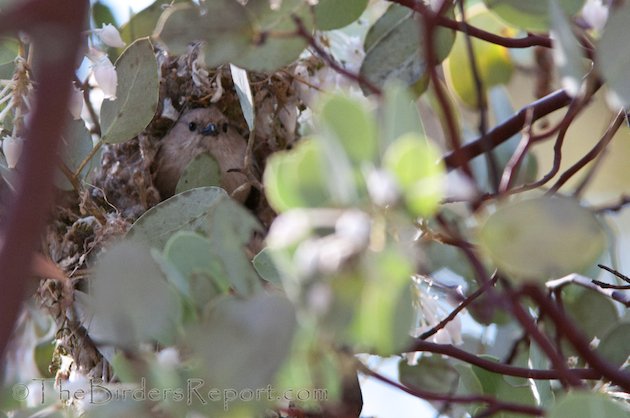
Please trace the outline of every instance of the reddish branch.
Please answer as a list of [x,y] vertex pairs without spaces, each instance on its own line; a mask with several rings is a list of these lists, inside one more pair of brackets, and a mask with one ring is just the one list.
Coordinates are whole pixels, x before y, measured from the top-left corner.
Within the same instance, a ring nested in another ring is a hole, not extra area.
[[[424,352],[445,355],[479,367],[494,373],[524,378],[528,378],[542,380],[553,380],[560,379],[561,375],[555,370],[542,370],[517,367],[485,359],[451,345],[447,344],[439,344],[423,340],[417,339],[411,348],[411,351]],[[599,379],[603,376],[597,370],[591,369],[570,369],[571,374],[580,379]]]
[[491,130],[483,137],[478,138],[462,146],[459,151],[452,151],[444,156],[444,162],[449,169],[454,169],[460,167],[463,161],[468,161],[482,154],[485,150],[484,143],[491,143],[493,148],[501,144],[522,130],[526,123],[528,111],[531,111],[531,121],[532,123],[549,114],[568,105],[571,101],[571,97],[563,90],[559,90],[544,97],[530,104],[519,111],[513,116]]
[[521,295],[528,296],[538,305],[542,312],[549,316],[558,330],[560,330],[582,358],[594,369],[604,377],[627,392],[630,392],[630,373],[621,370],[615,366],[609,363],[592,350],[588,340],[580,331],[569,317],[552,301],[546,297],[544,293],[535,285],[525,285],[519,293]]
[[372,370],[360,363],[357,369],[362,373],[369,376],[416,397],[430,401],[438,401],[452,403],[470,404],[473,403],[483,403],[497,411],[503,411],[536,416],[540,416],[544,415],[544,411],[539,408],[526,405],[504,402],[490,396],[484,395],[456,395],[444,394],[426,391],[415,387],[409,387],[393,380],[377,372]]
[[32,0],[24,2],[14,2],[0,14],[0,29],[3,33],[25,31],[31,36],[35,52],[33,73],[38,84],[32,118],[27,129],[23,155],[18,166],[20,176],[16,194],[1,227],[1,233],[5,243],[0,250],[0,268],[2,284],[2,292],[0,298],[0,351],[4,351],[20,308],[34,250],[45,223],[46,215],[53,199],[53,180],[58,147],[68,114],[67,108],[74,71],[78,58],[81,35],[87,14],[88,4],[86,0]]
[[[548,48],[552,48],[552,43],[550,38],[545,36],[530,34],[522,38],[511,38],[500,36],[471,25],[462,21],[457,21],[444,16],[438,16],[436,20],[437,25],[458,31],[467,33],[471,36],[482,40],[509,48],[527,48],[537,46]],[[390,2],[402,5],[422,14],[431,13],[422,1],[412,0],[389,0]]]
[[554,193],[572,177],[600,154],[610,142],[625,120],[626,116],[623,110],[618,113],[609,126],[602,137],[591,150],[572,166],[564,172],[553,186],[551,187],[550,192]]
[[298,16],[293,16],[293,19],[296,25],[296,34],[306,40],[315,53],[321,58],[333,69],[340,74],[364,87],[372,93],[379,96],[382,94],[381,89],[365,78],[358,74],[351,72],[338,63],[322,46],[320,46],[312,35],[311,31],[306,28],[302,20]]

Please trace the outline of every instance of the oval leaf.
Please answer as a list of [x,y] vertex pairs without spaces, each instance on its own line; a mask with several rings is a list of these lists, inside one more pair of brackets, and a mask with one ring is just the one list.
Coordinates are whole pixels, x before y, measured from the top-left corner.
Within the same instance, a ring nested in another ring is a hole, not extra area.
[[368,0],[320,0],[315,7],[315,19],[318,30],[328,30],[337,29],[348,25],[359,18],[367,6]]
[[547,415],[548,418],[564,418],[568,417],[579,418],[627,418],[630,413],[629,409],[599,393],[581,392],[573,392],[568,394],[560,400],[552,407]]
[[158,66],[151,42],[146,38],[136,41],[127,48],[116,62],[116,69],[118,76],[117,99],[113,101],[105,100],[101,108],[101,118],[102,140],[107,143],[120,143],[131,139],[143,131],[153,118],[157,110],[159,91]]
[[128,238],[145,243],[161,250],[171,235],[180,230],[194,231],[206,229],[207,221],[206,217],[214,205],[228,195],[223,189],[216,187],[204,187],[187,191],[171,197],[148,210],[133,224],[127,234]]
[[218,162],[207,152],[196,155],[185,168],[177,184],[175,194],[196,188],[210,186],[220,186],[220,170]]
[[488,217],[479,234],[480,241],[490,257],[500,269],[517,279],[537,280],[542,282],[584,269],[594,262],[604,249],[606,238],[601,226],[593,214],[572,199],[561,197],[542,197],[510,204],[498,210]]
[[[514,26],[529,31],[546,32],[549,28],[551,20],[548,11],[548,4],[549,0],[530,0],[526,1],[520,0],[484,0],[485,5],[505,21]],[[558,4],[567,15],[572,16],[576,14],[583,6],[585,0],[557,0]]]
[[630,106],[630,81],[627,76],[630,71],[630,60],[627,53],[627,48],[630,41],[630,32],[626,29],[630,20],[630,3],[624,3],[618,7],[611,13],[603,34],[598,46],[598,55],[597,64],[606,81],[614,99],[615,105],[625,106],[626,107]]

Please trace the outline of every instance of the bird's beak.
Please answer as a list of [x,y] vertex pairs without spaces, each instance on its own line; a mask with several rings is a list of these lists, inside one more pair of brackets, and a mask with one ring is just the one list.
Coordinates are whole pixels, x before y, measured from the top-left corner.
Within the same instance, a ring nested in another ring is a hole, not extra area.
[[219,134],[219,130],[216,124],[212,123],[210,123],[200,131],[203,135],[216,136]]

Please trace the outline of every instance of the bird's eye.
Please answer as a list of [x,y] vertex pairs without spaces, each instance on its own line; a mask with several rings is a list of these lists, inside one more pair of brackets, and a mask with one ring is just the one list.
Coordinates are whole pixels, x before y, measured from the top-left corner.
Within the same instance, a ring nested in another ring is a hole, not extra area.
[[227,133],[228,129],[228,125],[227,123],[223,123],[222,128],[223,132],[226,133]]
[[197,123],[194,122],[190,122],[188,125],[189,130],[192,132],[197,130]]

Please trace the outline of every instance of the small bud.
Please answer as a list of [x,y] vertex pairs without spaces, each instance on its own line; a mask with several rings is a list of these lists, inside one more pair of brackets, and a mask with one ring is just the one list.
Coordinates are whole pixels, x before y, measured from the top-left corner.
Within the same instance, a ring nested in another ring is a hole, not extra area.
[[5,136],[2,142],[2,148],[8,167],[11,169],[15,168],[16,165],[19,160],[22,151],[23,145],[23,140],[18,137],[14,138],[10,136]]
[[367,173],[366,181],[368,193],[375,204],[382,207],[386,207],[395,204],[400,197],[400,192],[395,179],[390,173],[384,170],[372,170]]
[[83,107],[83,95],[81,91],[75,87],[73,87],[71,93],[69,104],[69,109],[72,116],[74,120],[78,120],[81,118],[81,114]]
[[600,0],[587,0],[582,9],[581,13],[583,18],[590,27],[595,30],[598,31],[602,30],[606,23],[608,17],[609,11],[608,7]]
[[126,43],[122,39],[118,30],[111,24],[103,24],[102,28],[94,31],[99,37],[104,44],[110,47],[121,48],[125,47]]

